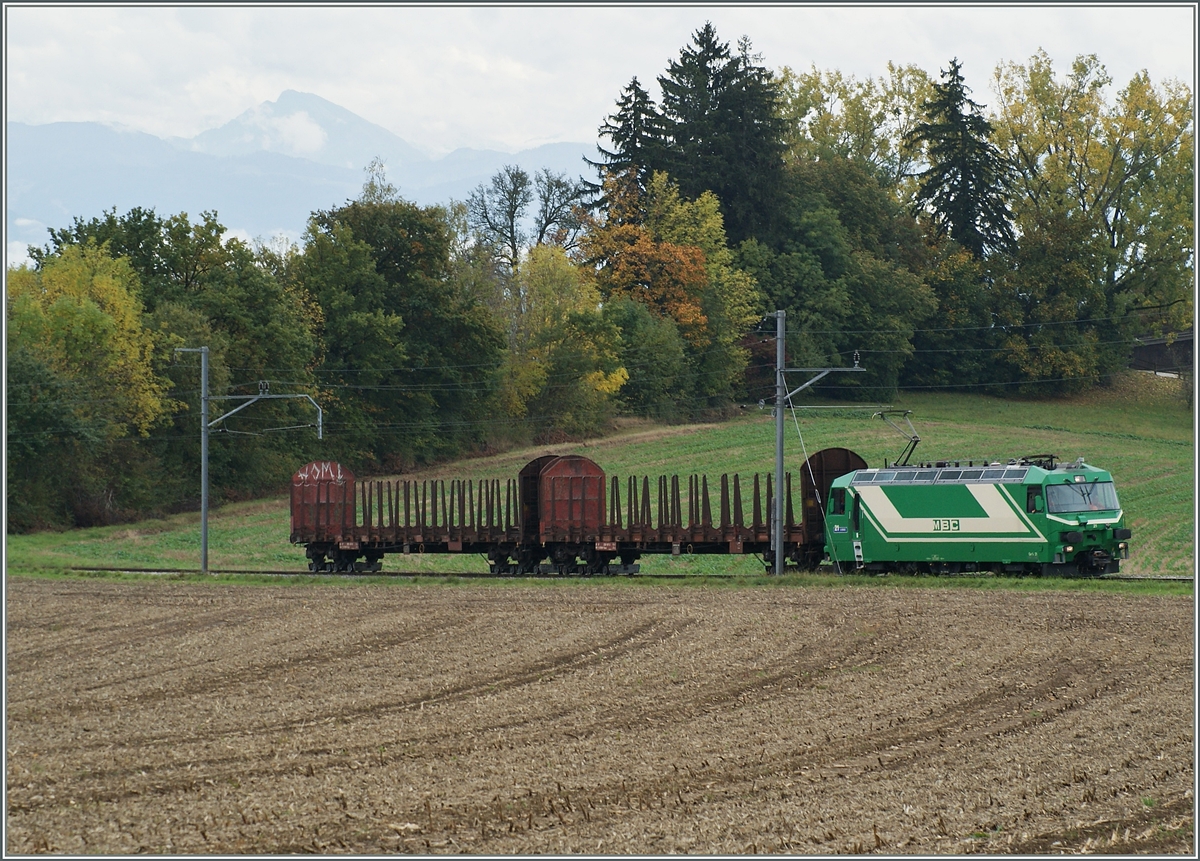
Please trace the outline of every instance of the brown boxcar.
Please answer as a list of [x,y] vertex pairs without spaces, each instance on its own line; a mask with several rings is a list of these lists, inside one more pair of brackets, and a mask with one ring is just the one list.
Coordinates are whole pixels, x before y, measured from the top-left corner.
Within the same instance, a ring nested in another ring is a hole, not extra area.
[[[596,463],[582,456],[569,455],[552,458],[541,464],[538,475],[539,496],[538,505],[538,536],[541,543],[556,542],[596,542],[604,525],[606,493],[605,473]],[[539,458],[534,464],[544,460]]]

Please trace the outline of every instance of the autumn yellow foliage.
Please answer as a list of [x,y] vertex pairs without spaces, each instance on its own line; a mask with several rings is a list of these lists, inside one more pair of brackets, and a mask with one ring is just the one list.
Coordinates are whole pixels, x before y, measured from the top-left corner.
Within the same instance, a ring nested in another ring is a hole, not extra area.
[[154,374],[151,362],[154,346],[152,333],[143,326],[137,279],[126,258],[112,259],[103,248],[93,245],[65,247],[59,256],[47,260],[39,272],[24,266],[7,270],[8,348],[23,347],[63,379],[79,384],[78,390],[89,395],[75,404],[76,414],[102,419],[119,432],[128,425],[144,436],[166,408],[164,383]]

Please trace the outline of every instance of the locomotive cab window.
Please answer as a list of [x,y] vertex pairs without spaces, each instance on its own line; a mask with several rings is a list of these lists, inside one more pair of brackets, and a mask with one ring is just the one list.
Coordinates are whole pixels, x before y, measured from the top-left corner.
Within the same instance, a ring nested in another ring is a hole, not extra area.
[[1044,503],[1041,487],[1030,487],[1027,491],[1027,513],[1036,513],[1044,510]]
[[830,515],[845,515],[845,508],[846,488],[834,488],[831,492],[830,498],[829,511]]
[[1088,511],[1103,511],[1116,510],[1120,508],[1113,481],[1096,481],[1050,485],[1046,487],[1047,511],[1054,513],[1072,513]]

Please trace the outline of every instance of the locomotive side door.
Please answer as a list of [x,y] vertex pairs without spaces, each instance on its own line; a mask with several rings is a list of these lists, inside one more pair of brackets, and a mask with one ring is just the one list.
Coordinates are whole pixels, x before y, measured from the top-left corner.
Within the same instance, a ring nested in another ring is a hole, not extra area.
[[856,567],[863,567],[864,559],[861,536],[862,502],[860,494],[851,491],[853,498],[851,518],[851,530],[853,551]]
[[828,494],[824,521],[827,529],[825,550],[831,562],[840,567],[854,559],[857,565],[862,563],[860,534],[862,514],[860,497],[846,481],[835,481]]

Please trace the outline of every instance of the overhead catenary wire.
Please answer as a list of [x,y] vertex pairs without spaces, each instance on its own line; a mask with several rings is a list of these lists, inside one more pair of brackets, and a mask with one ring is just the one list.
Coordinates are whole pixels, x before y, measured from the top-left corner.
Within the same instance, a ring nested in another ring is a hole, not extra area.
[[[332,382],[289,380],[271,380],[273,384],[315,387],[325,391],[339,390],[454,394],[465,391],[477,391],[477,382],[400,383],[386,383],[366,384],[347,382],[336,383]],[[864,355],[905,355],[935,353],[960,354],[1006,352],[1012,348],[994,348],[988,347],[927,350],[883,350],[864,348],[857,351]],[[543,390],[566,389],[578,382],[578,373],[566,372],[549,376]],[[1088,374],[1078,377],[1066,377],[1043,380],[1026,380],[974,384],[960,383],[956,387],[1004,385],[1091,379]],[[358,369],[350,373],[380,373],[391,372],[400,373],[403,369]],[[1070,344],[1037,345],[1035,349],[1068,349],[1078,345]],[[652,362],[643,364],[621,363],[626,370],[655,367]],[[706,373],[700,372],[699,379],[723,376],[723,369],[717,369]],[[1132,341],[1119,341],[1099,342],[1093,346],[1104,346],[1116,344],[1132,344]],[[896,386],[901,389],[924,389],[929,385],[913,385]],[[247,383],[230,384],[230,389],[253,384]],[[766,368],[766,363],[756,363],[747,367]],[[858,389],[860,386],[846,386],[842,388]],[[474,365],[466,365],[461,368],[479,367]],[[824,384],[822,388],[829,388],[832,384]],[[444,370],[455,366],[443,366]]]
[[[831,334],[852,335],[923,333],[945,333],[979,331],[1005,331],[1017,329],[1038,329],[1048,327],[1098,323],[1109,323],[1126,320],[1132,313],[1147,313],[1157,310],[1163,310],[1166,306],[1154,306],[1146,308],[1132,308],[1123,315],[1044,321],[1033,321],[1025,323],[994,322],[987,325],[975,326],[933,327],[915,327],[911,329],[830,330],[802,329],[803,333],[809,335],[827,335]],[[1177,300],[1168,304],[1172,305],[1184,300]]]
[[[497,417],[493,415],[479,419],[449,421],[432,416],[428,419],[411,422],[378,422],[352,423],[329,421],[325,423],[325,436],[338,437],[345,436],[342,430],[348,427],[362,433],[377,430],[403,431],[417,429],[467,428],[478,427],[542,427],[557,417],[552,414],[540,414],[523,417]],[[1046,385],[1114,378],[1114,373],[1095,376],[1059,377],[1036,380],[1015,380],[1002,382],[900,385],[893,387],[896,392],[915,392],[944,389],[963,390],[980,390],[1001,387]],[[40,428],[35,431],[11,431],[6,435],[11,439],[42,436],[77,435],[80,429],[68,427]],[[151,432],[148,436],[128,435],[111,438],[115,441],[143,440],[160,441],[192,437],[189,432],[168,434]],[[706,398],[689,398],[678,402],[682,408],[701,409],[709,405]],[[822,385],[822,390],[860,392],[873,387],[854,387],[827,383]],[[747,390],[751,396],[773,390],[773,386],[764,385]],[[170,420],[191,418],[194,413],[178,412],[171,415]],[[853,402],[841,408],[853,408]]]
[[[311,373],[327,376],[362,374],[411,374],[467,370],[479,368],[496,369],[497,363],[491,362],[452,364],[429,366],[417,365],[362,368],[319,368],[222,366],[228,371],[281,374]],[[864,346],[854,348],[864,355],[903,355],[935,353],[969,354],[1011,351],[1012,347],[976,347],[885,349]],[[948,333],[977,331],[976,326],[944,329],[805,331],[809,335],[906,335],[923,332],[944,332]],[[1134,346],[1141,341],[1137,336],[1088,343],[1087,347],[1122,345]],[[701,358],[732,349],[745,349],[740,344],[734,343],[692,353],[692,358]],[[1035,349],[1071,349],[1082,345],[1072,342],[1031,345]],[[651,368],[656,366],[652,359],[642,363],[622,363],[627,368]],[[279,379],[272,381],[285,384],[310,385],[322,383],[312,381]],[[342,387],[356,387],[354,383],[343,383]],[[983,327],[998,332],[994,327]],[[422,385],[411,385],[416,390]]]

